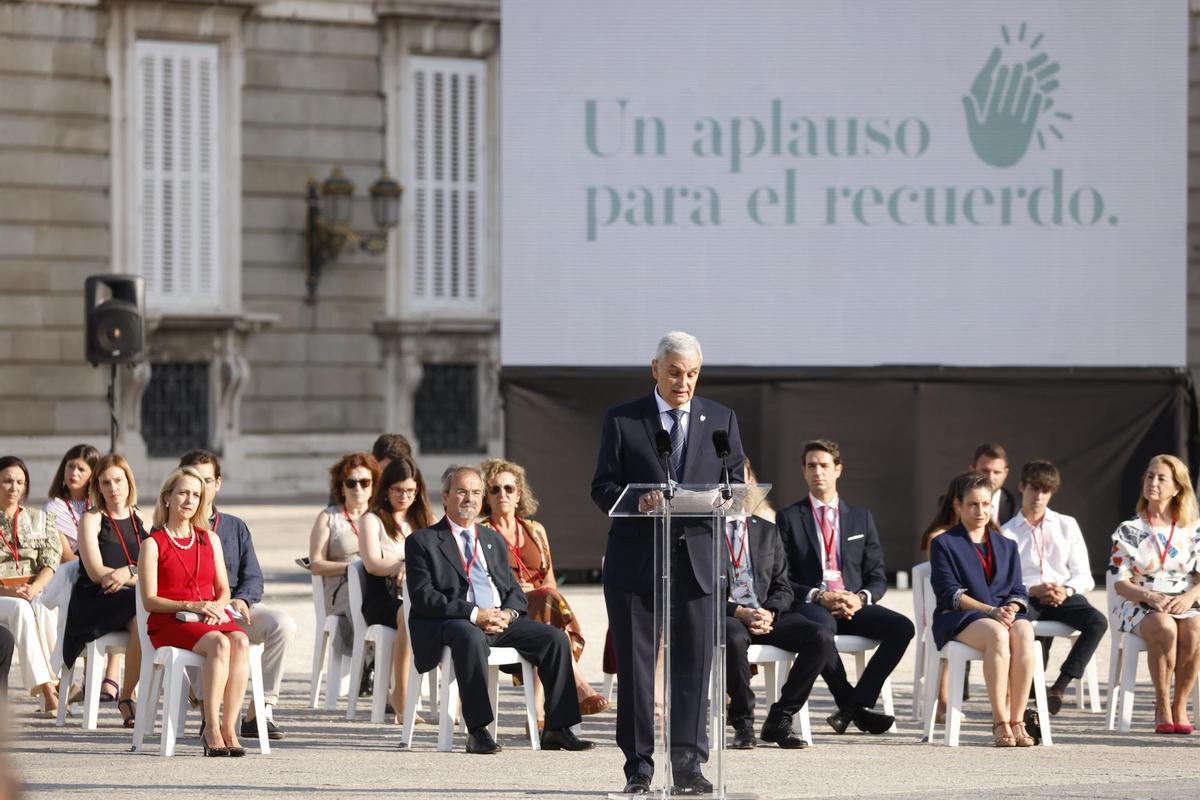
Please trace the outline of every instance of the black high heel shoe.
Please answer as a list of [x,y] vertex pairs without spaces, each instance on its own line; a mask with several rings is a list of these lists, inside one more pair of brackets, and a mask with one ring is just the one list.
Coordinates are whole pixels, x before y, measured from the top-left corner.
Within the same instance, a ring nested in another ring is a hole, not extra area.
[[211,747],[206,740],[202,739],[203,755],[206,757],[227,757],[231,755],[230,749],[226,747]]
[[228,756],[237,758],[238,757],[244,757],[246,754],[246,749],[240,745],[238,746],[231,746],[227,748],[227,752]]

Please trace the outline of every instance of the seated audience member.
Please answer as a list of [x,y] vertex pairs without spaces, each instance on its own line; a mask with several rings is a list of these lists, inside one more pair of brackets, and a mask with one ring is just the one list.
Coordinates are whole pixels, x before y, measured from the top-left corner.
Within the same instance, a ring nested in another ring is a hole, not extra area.
[[969,471],[982,475],[987,478],[993,490],[992,505],[993,522],[998,526],[1003,525],[1015,516],[1020,506],[1012,492],[1004,486],[1009,473],[1009,468],[1006,451],[1001,445],[994,443],[986,443],[977,447]]
[[220,538],[206,528],[210,498],[201,475],[189,466],[174,470],[163,483],[156,505],[153,530],[144,542],[140,562],[142,600],[148,613],[147,634],[155,648],[174,647],[194,652],[205,658],[202,670],[204,723],[201,734],[204,756],[245,756],[238,738],[236,724],[242,706],[249,674],[249,640],[230,613],[230,592]]
[[[792,718],[805,704],[817,677],[836,654],[833,631],[791,610],[793,595],[783,543],[775,524],[755,515],[742,519],[728,519],[725,526],[726,573],[730,576],[725,623],[728,720],[734,731],[732,749],[750,749],[756,746],[754,727],[755,696],[750,686],[751,671],[746,652],[751,644],[771,645],[796,654],[777,701],[769,708],[760,737],[785,749],[807,748],[806,741],[792,733]],[[756,484],[757,480],[747,459],[744,466],[747,485]]]
[[88,492],[90,479],[100,457],[99,451],[91,445],[80,444],[69,449],[63,457],[51,481],[48,493],[48,501],[43,507],[43,512],[50,516],[62,540],[62,563],[76,559],[78,548],[77,539],[79,522],[88,507]]
[[410,442],[404,435],[392,433],[385,433],[377,437],[372,447],[372,455],[375,459],[381,471],[385,469],[392,460],[403,458],[412,458],[412,451]]
[[412,603],[409,620],[415,663],[421,673],[432,669],[440,659],[443,646],[450,647],[462,702],[462,715],[468,729],[467,753],[492,754],[501,749],[487,730],[495,715],[488,690],[487,663],[489,646],[511,647],[537,667],[546,693],[546,727],[540,738],[542,750],[587,750],[595,744],[578,738],[570,728],[581,720],[573,685],[569,639],[562,631],[529,618],[526,600],[516,583],[508,561],[505,541],[498,533],[475,522],[481,510],[484,491],[483,476],[473,467],[451,466],[442,476],[442,499],[447,515],[434,525],[406,538],[407,601]]
[[983,670],[993,717],[994,744],[998,747],[1032,746],[1036,740],[1026,731],[1023,713],[1033,677],[1033,628],[1025,617],[1028,606],[1016,544],[1002,536],[992,520],[991,499],[994,491],[988,477],[978,476],[959,487],[953,504],[961,522],[932,541],[930,553],[932,587],[937,600],[932,626],[936,646],[941,650],[952,638],[984,653]]
[[[403,618],[404,540],[415,531],[429,527],[435,522],[422,473],[410,457],[401,456],[391,460],[382,473],[371,510],[381,523],[359,527],[359,550],[366,572],[363,588],[362,609],[367,625],[383,625],[394,628],[397,634],[393,643],[391,704],[398,721],[405,704],[410,663],[410,650],[407,632]],[[377,682],[385,676],[376,676]]]
[[[69,664],[79,656],[87,643],[109,633],[125,631],[130,634],[125,656],[124,677],[118,692],[118,706],[126,727],[133,727],[135,715],[133,694],[140,676],[140,642],[136,629],[135,589],[138,578],[137,562],[146,532],[137,513],[137,491],[133,473],[127,461],[118,454],[107,454],[98,460],[89,483],[90,508],[80,520],[78,541],[81,564],[71,597],[64,635],[63,656]],[[115,681],[116,674],[110,658],[110,680]],[[111,683],[106,686],[111,694],[113,687]]]
[[1187,467],[1173,455],[1157,455],[1151,460],[1143,476],[1142,489],[1135,517],[1120,524],[1113,535],[1113,546],[1108,569],[1117,579],[1113,587],[1122,600],[1118,608],[1121,631],[1134,633],[1146,641],[1150,674],[1155,692],[1155,733],[1192,733],[1187,711],[1189,694],[1196,677],[1198,651],[1200,647],[1200,583],[1200,542],[1197,503]]
[[0,622],[15,634],[25,688],[42,694],[46,713],[57,711],[58,697],[55,678],[49,663],[56,633],[51,617],[39,604],[35,607],[32,602],[42,591],[53,576],[61,557],[61,541],[54,523],[42,511],[21,505],[28,498],[29,474],[25,463],[16,456],[0,456],[0,537],[4,541],[0,553]]
[[[487,493],[483,502],[483,514],[488,526],[502,535],[507,546],[509,559],[517,584],[526,597],[529,617],[562,630],[570,641],[573,656],[572,665],[579,710],[582,715],[598,714],[610,708],[609,700],[593,689],[586,678],[579,663],[585,644],[579,621],[558,588],[546,530],[541,524],[531,519],[539,505],[528,483],[525,469],[516,463],[500,459],[489,459],[481,464]],[[541,707],[541,686],[537,690]]]
[[[1080,527],[1074,518],[1053,511],[1047,504],[1062,483],[1058,469],[1049,461],[1030,461],[1022,467],[1020,484],[1021,512],[1002,526],[1002,533],[1017,543],[1021,562],[1022,578],[1030,600],[1028,619],[1061,622],[1081,632],[1073,643],[1057,679],[1048,691],[1047,704],[1051,715],[1061,711],[1064,692],[1071,682],[1080,678],[1107,628],[1107,617],[1089,604],[1085,596],[1095,585],[1091,573],[1086,545]],[[1052,637],[1041,637],[1044,659],[1048,661]]]
[[911,620],[878,604],[887,587],[882,548],[871,511],[846,504],[838,495],[836,483],[844,470],[838,445],[830,440],[813,440],[804,445],[802,455],[805,478],[810,495],[777,513],[777,524],[785,546],[794,596],[793,609],[833,633],[863,636],[880,642],[855,686],[850,685],[840,657],[835,652],[821,672],[837,704],[837,711],[826,719],[837,734],[843,734],[851,721],[863,732],[881,734],[892,728],[894,717],[869,710],[876,704],[884,683],[900,661],[915,631]]
[[379,525],[378,521],[368,510],[374,486],[380,475],[380,469],[374,457],[364,451],[344,455],[331,468],[331,504],[318,515],[310,534],[309,555],[311,574],[322,576],[327,611],[339,617],[338,635],[333,643],[339,653],[349,653],[353,646],[353,627],[349,617],[349,598],[346,573],[348,565],[359,558],[359,525]]
[[[932,541],[958,523],[959,519],[954,507],[954,501],[961,491],[960,486],[973,479],[977,474],[968,472],[959,475],[952,479],[945,494],[942,496],[938,511],[923,533],[920,542],[920,552],[928,558]],[[940,724],[945,721],[945,713],[948,697],[948,672],[942,663],[939,671],[938,704],[936,712],[936,722]],[[968,698],[969,670],[970,665],[968,661],[964,685],[964,699]]]
[[[284,735],[274,722],[273,711],[278,702],[286,653],[295,636],[296,625],[291,616],[281,610],[262,603],[264,581],[248,526],[240,517],[219,511],[214,504],[221,487],[221,471],[219,459],[212,451],[200,449],[188,452],[181,458],[180,467],[192,467],[204,482],[211,510],[208,527],[220,540],[231,594],[230,607],[238,612],[237,623],[247,635],[251,644],[263,644],[262,665],[263,693],[268,738],[272,740],[282,740]],[[242,737],[258,739],[258,731],[253,703],[248,707],[239,732]]]

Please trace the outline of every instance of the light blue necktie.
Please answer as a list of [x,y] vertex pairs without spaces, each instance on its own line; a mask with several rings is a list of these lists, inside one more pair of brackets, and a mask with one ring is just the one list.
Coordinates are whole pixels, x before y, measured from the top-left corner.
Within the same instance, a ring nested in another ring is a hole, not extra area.
[[480,554],[472,564],[472,558],[475,554],[474,540],[471,529],[464,529],[461,534],[463,542],[465,563],[471,564],[468,575],[474,595],[474,604],[481,608],[495,608],[494,595],[487,572],[486,562]]

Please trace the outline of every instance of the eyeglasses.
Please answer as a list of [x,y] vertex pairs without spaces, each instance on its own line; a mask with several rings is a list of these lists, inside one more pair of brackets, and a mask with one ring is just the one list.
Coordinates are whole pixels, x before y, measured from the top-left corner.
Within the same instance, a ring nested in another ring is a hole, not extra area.
[[403,497],[415,497],[417,493],[417,488],[401,488],[393,486],[389,491],[398,494]]
[[514,495],[517,491],[517,486],[510,484],[504,485],[493,485],[489,487],[489,493],[493,495],[499,495],[501,491],[508,495]]
[[372,484],[372,479],[368,478],[356,479],[348,478],[343,481],[344,488],[351,489],[357,487],[363,489],[369,488]]

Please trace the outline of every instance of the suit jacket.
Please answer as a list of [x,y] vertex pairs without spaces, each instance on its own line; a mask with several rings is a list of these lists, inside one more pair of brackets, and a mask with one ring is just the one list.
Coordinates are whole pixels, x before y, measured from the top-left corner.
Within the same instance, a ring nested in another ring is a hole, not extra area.
[[[434,667],[440,659],[443,644],[441,630],[447,620],[460,619],[469,620],[475,604],[466,600],[470,585],[464,568],[461,545],[453,534],[447,519],[443,518],[433,526],[416,532],[405,540],[406,577],[406,600],[410,605],[409,627],[414,659],[419,671],[424,672]],[[477,542],[500,600],[500,607],[526,614],[528,608],[526,598],[515,582],[505,541],[499,533],[480,524],[475,525]]]
[[1017,544],[998,532],[989,531],[993,554],[993,580],[988,581],[976,549],[961,523],[932,541],[930,549],[931,584],[936,600],[932,629],[937,647],[941,648],[959,631],[975,620],[985,616],[982,612],[960,610],[955,607],[959,595],[964,592],[973,599],[989,605],[999,606],[1015,601],[1027,610],[1029,602],[1027,592],[1022,582],[1022,573]]
[[[637,483],[665,483],[667,478],[655,444],[656,431],[662,429],[654,394],[648,395],[608,410],[604,418],[597,464],[591,488],[591,497],[602,512],[607,514],[627,485]],[[736,416],[733,411],[715,402],[694,396],[691,405],[683,474],[676,479],[685,484],[714,484],[720,481],[721,465],[711,439],[713,430],[724,429],[729,433],[731,453],[727,460],[733,482],[744,482],[743,464],[744,458]],[[612,518],[603,574],[605,587],[651,595],[656,574],[654,567],[654,521],[649,518]],[[672,534],[686,537],[685,553],[701,590],[707,593],[713,592],[711,525],[707,520],[676,521]],[[677,569],[686,569],[681,562]]]
[[[871,512],[849,505],[839,498],[839,536],[841,557],[839,563],[846,590],[852,592],[867,590],[870,594],[872,603],[878,602],[885,594],[887,586],[882,547]],[[823,582],[823,565],[821,536],[809,497],[807,496],[777,514],[777,523],[787,554],[790,580],[795,595],[794,602],[798,604],[805,602],[809,593]]]
[[998,519],[998,525],[1002,526],[1009,521],[1014,518],[1021,508],[1020,503],[1012,492],[1005,487],[1001,487],[1000,492]]
[[[782,540],[775,524],[756,516],[747,518],[748,528],[747,546],[751,563],[755,592],[760,605],[778,615],[791,608],[794,594],[788,578],[788,564]],[[729,575],[733,574],[731,561],[727,546],[724,550],[727,571]],[[732,616],[738,605],[730,600],[727,604],[727,615]]]

